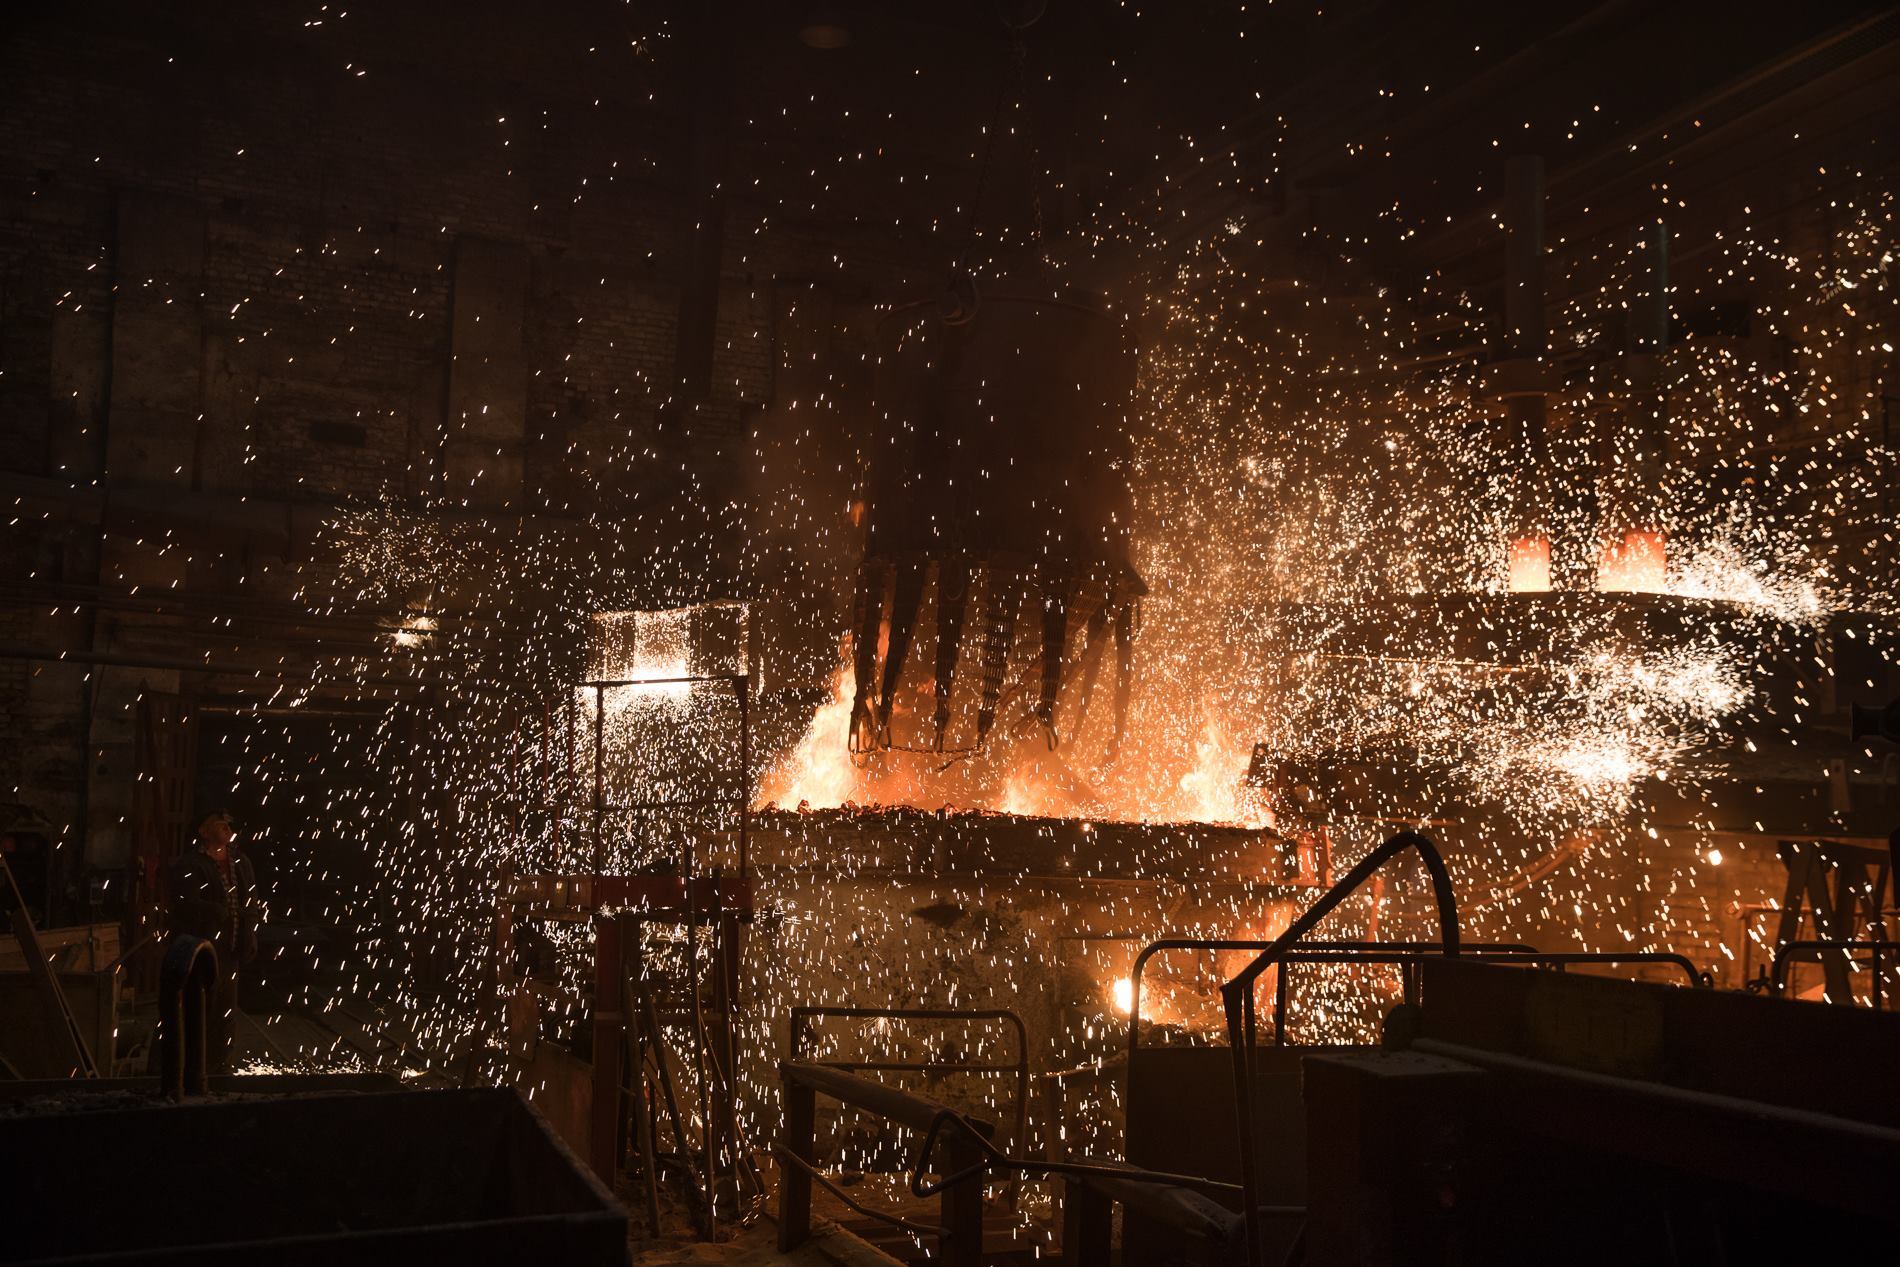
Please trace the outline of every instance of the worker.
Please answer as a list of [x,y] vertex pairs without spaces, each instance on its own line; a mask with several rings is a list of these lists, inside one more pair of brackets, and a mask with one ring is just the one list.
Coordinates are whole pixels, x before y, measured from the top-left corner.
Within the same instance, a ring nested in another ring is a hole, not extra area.
[[218,963],[217,984],[207,1023],[208,1065],[213,1072],[228,1072],[236,1016],[239,967],[255,958],[257,944],[254,907],[255,875],[250,861],[237,846],[235,824],[227,813],[213,813],[201,823],[193,847],[184,852],[172,867],[169,910],[171,932],[198,936],[213,943]]

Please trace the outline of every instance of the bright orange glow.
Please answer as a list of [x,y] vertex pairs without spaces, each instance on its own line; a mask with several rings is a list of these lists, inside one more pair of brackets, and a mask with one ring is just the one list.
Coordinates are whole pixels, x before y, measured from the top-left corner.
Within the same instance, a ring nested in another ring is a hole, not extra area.
[[827,808],[866,803],[864,771],[855,765],[847,747],[853,698],[849,664],[838,667],[831,681],[831,695],[812,718],[802,741],[784,759],[767,770],[761,786],[760,805],[802,809]]
[[[933,754],[886,752],[851,755],[848,742],[853,692],[851,668],[843,655],[831,679],[829,698],[818,708],[799,743],[766,769],[756,805],[792,809],[902,806],[1135,822],[1208,822],[1262,829],[1273,827],[1272,816],[1258,791],[1245,785],[1252,751],[1233,725],[1220,723],[1211,708],[1203,706],[1199,731],[1180,736],[1178,743],[1136,731],[1122,752],[1123,765],[1165,770],[1165,778],[1153,787],[1115,778],[1115,768],[1080,763],[1070,747],[1051,752],[1039,731],[996,735],[978,759],[948,762]],[[910,704],[902,699],[893,716],[902,717]]]
[[1541,534],[1514,539],[1509,546],[1508,584],[1511,593],[1548,592],[1551,588],[1550,541]]
[[1621,540],[1605,542],[1599,562],[1598,589],[1603,592],[1661,593],[1665,591],[1667,578],[1666,537],[1660,530],[1632,530],[1625,533]]
[[1130,1014],[1133,1004],[1133,986],[1131,978],[1123,977],[1113,981],[1111,994],[1115,1010],[1124,1015]]
[[1192,821],[1230,823],[1255,829],[1273,826],[1272,819],[1263,802],[1246,787],[1245,780],[1252,754],[1249,746],[1236,742],[1214,718],[1208,717],[1195,744],[1195,764],[1177,781],[1180,797],[1173,803],[1174,815]]

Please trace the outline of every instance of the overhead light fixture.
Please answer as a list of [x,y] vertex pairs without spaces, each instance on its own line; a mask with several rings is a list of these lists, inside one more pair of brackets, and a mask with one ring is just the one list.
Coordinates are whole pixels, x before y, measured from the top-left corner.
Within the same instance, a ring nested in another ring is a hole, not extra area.
[[799,40],[812,49],[829,51],[844,48],[851,43],[851,30],[845,25],[841,11],[834,5],[820,5],[813,8],[799,28]]

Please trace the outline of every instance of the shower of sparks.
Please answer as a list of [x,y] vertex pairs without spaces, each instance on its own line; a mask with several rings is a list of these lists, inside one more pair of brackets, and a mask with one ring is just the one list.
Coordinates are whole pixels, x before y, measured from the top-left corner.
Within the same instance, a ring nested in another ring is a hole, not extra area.
[[[1396,208],[1379,243],[1237,213],[1185,248],[1125,213],[1102,213],[1076,240],[1137,251],[1146,284],[1113,306],[1147,335],[1133,420],[1136,566],[1147,581],[1127,737],[1117,748],[1102,693],[1082,719],[1072,679],[1058,748],[1029,725],[1027,680],[1006,686],[1007,715],[984,752],[850,754],[851,681],[837,651],[846,632],[859,471],[841,404],[862,397],[861,370],[778,366],[806,391],[774,402],[747,440],[747,488],[728,499],[631,418],[666,415],[663,385],[626,382],[626,426],[581,431],[531,495],[570,519],[474,515],[436,470],[428,497],[385,497],[333,516],[305,572],[311,611],[379,610],[390,632],[381,659],[324,661],[311,685],[379,708],[302,769],[273,754],[273,722],[256,718],[239,772],[304,805],[311,886],[329,919],[355,931],[333,988],[377,998],[404,1021],[406,1063],[506,1077],[492,988],[495,893],[500,874],[671,866],[687,843],[727,861],[740,800],[797,824],[802,812],[871,807],[931,811],[982,846],[993,814],[1152,825],[1161,841],[1182,822],[1310,832],[1284,786],[1248,786],[1257,744],[1278,770],[1350,756],[1408,784],[1403,805],[1329,821],[1336,873],[1400,821],[1427,821],[1447,842],[1479,936],[1661,949],[1684,902],[1731,903],[1730,865],[1693,818],[1650,819],[1646,798],[1660,784],[1693,800],[1744,736],[1801,724],[1803,707],[1770,714],[1757,688],[1762,648],[1806,646],[1844,612],[1895,613],[1894,543],[1882,499],[1896,472],[1882,423],[1895,337],[1892,192],[1831,186],[1828,223],[1760,223],[1746,207],[1698,247],[1716,261],[1670,297],[1681,321],[1732,292],[1754,296],[1754,337],[1687,334],[1660,357],[1672,449],[1655,491],[1667,560],[1659,588],[1694,618],[1646,642],[1597,591],[1596,483],[1630,399],[1613,356],[1636,252],[1593,237],[1552,248],[1552,359],[1561,383],[1550,398],[1551,596],[1510,594],[1505,465],[1479,367],[1499,338],[1479,301],[1423,269],[1410,289],[1353,282],[1369,255],[1404,259],[1420,227]],[[1086,1068],[1123,1042],[1133,952],[1154,936],[1262,937],[1284,924],[1299,894],[1182,881],[1162,867],[1134,886],[900,874],[838,843],[815,866],[762,873],[745,981],[745,1111],[757,1139],[771,1134],[784,1012],[792,1002],[1015,1006],[1032,1016],[1032,1060],[1043,1069]],[[685,635],[623,664],[590,660],[592,618],[726,599],[751,602],[759,749],[740,783],[731,692],[708,683],[589,687],[588,680],[690,676]],[[1225,957],[1159,959],[1142,983],[1142,1014],[1173,1040],[1206,1040]],[[1385,995],[1309,967],[1297,994],[1304,1036],[1366,1034]],[[563,988],[546,1035],[570,1039],[586,1011],[588,926],[550,923],[543,933]],[[1412,928],[1424,910],[1415,879],[1398,874],[1379,909],[1357,902],[1330,927],[1347,934]],[[1637,847],[1669,860],[1631,896],[1598,880]],[[734,208],[729,241],[769,243],[781,207]],[[651,966],[661,975],[687,952],[675,931],[654,928]],[[591,717],[605,715],[600,774],[609,807],[595,820]],[[940,1040],[974,1058],[1003,1050],[993,1035],[960,1031]],[[876,355],[862,329],[839,325],[840,363]],[[1120,1090],[1105,1077],[1080,1102],[1112,1121]],[[983,252],[1024,245],[1022,229],[984,228]],[[662,812],[632,807],[696,792],[708,805]],[[887,1161],[875,1139],[846,1150],[853,1165]],[[668,55],[661,31],[640,40],[642,63]],[[919,1060],[935,1038],[885,1033]],[[1502,647],[1524,629],[1552,636],[1519,653]],[[785,213],[823,203],[817,186]]]

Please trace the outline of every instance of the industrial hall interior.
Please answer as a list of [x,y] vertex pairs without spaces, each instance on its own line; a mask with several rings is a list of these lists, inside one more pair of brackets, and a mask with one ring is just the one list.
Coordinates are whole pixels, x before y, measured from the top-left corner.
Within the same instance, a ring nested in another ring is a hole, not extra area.
[[1813,1267],[1900,1261],[1900,4],[1811,0],[12,0],[0,6],[0,1264],[558,1264],[562,1267]]

